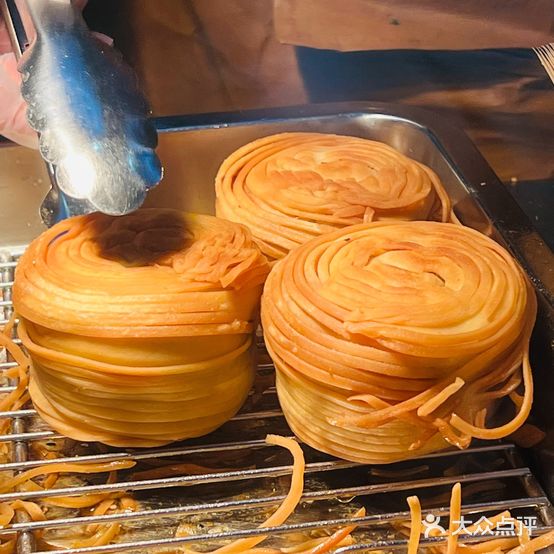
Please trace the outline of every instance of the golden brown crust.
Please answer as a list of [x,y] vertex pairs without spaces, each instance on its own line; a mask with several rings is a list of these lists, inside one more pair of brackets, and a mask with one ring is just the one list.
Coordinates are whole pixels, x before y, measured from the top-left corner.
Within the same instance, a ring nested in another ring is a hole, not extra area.
[[[528,343],[536,312],[535,294],[518,265],[504,248],[480,233],[458,225],[433,222],[377,222],[355,226],[317,238],[300,247],[276,264],[266,283],[262,303],[262,320],[267,345],[276,366],[279,398],[290,425],[302,440],[321,450],[356,461],[381,463],[405,458],[445,447],[449,443],[467,447],[472,436],[491,440],[510,434],[524,422],[532,402],[532,383],[528,357]],[[511,396],[517,414],[508,424],[492,429],[484,428],[485,411],[502,396]],[[526,391],[522,398],[514,392],[522,381]]]
[[216,177],[216,211],[218,216],[247,225],[267,256],[273,259],[280,259],[291,249],[319,235],[350,225],[377,220],[432,220],[449,221],[451,216],[450,202],[437,176],[427,167],[407,157],[384,143],[348,136],[313,133],[284,133],[259,139],[239,148],[223,162]]
[[144,210],[118,218],[95,214],[73,218],[58,224],[35,240],[20,260],[15,276],[14,305],[20,318],[19,336],[33,359],[29,392],[39,415],[56,430],[73,439],[104,442],[116,446],[153,446],[209,433],[234,415],[241,407],[253,382],[252,333],[257,324],[259,299],[269,266],[245,227],[209,216],[192,215],[170,210]]

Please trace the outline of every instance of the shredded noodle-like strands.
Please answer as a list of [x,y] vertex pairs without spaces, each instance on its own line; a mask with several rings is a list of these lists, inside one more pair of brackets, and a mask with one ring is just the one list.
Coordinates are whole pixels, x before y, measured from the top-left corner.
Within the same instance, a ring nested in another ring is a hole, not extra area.
[[457,526],[461,515],[461,487],[460,483],[456,483],[452,489],[450,505],[449,531],[448,535],[447,554],[455,554],[456,552],[458,540]]
[[[283,524],[286,520],[294,511],[301,499],[304,486],[304,469],[305,465],[303,452],[298,443],[294,439],[269,434],[266,438],[266,443],[280,446],[289,450],[293,457],[293,468],[290,489],[284,501],[278,508],[260,527],[273,527]],[[260,536],[251,538],[237,540],[230,544],[214,550],[211,554],[225,554],[238,553],[253,548],[268,537]]]
[[407,157],[384,143],[348,136],[313,133],[283,133],[256,140],[238,149],[223,162],[216,177],[216,215],[247,225],[265,254],[271,259],[280,259],[292,249],[317,236],[351,225],[379,220],[454,220],[448,196],[435,173],[427,167]]
[[[18,344],[15,343],[11,337],[16,318],[13,312],[0,335],[0,348],[4,348],[18,365],[4,372],[4,376],[18,381],[13,391],[4,395],[0,399],[0,411],[10,411],[20,409],[29,399],[27,389],[29,378],[30,359],[23,351]],[[5,434],[11,424],[10,418],[5,418],[0,421],[0,434]],[[2,448],[6,448],[5,444]]]
[[[295,434],[312,447],[341,458],[366,463],[388,463],[439,450],[451,444],[465,449],[473,438],[498,439],[509,435],[524,423],[531,409],[533,386],[529,357],[529,341],[536,315],[536,297],[529,282],[513,257],[496,242],[472,229],[448,223],[420,222],[372,222],[330,233],[302,245],[276,264],[266,282],[262,302],[262,320],[266,345],[276,367],[278,397],[288,422]],[[485,427],[485,414],[493,414],[496,400],[506,397],[513,401],[515,414],[508,422],[495,428]],[[523,381],[523,396],[513,397],[514,389]]]
[[[0,480],[0,493],[9,492],[22,485],[28,485],[27,490],[43,490],[40,486],[31,480],[36,477],[64,473],[87,473],[112,472],[133,467],[136,463],[130,459],[110,462],[81,464],[62,462],[34,468],[7,479]],[[298,443],[292,439],[269,434],[266,439],[267,443],[282,446],[290,451],[294,459],[290,490],[282,504],[260,527],[271,527],[282,524],[294,511],[302,496],[304,483],[304,456]],[[55,498],[45,499],[46,503],[68,507],[77,507],[94,506],[93,515],[103,515],[114,503],[114,495],[92,494],[83,497]],[[108,545],[117,536],[121,529],[121,524],[113,523],[105,525],[91,525],[87,527],[88,537],[75,540],[72,544],[73,548]],[[31,502],[16,501],[11,503],[0,503],[0,526],[7,526],[13,520],[16,510],[25,510],[34,522],[46,519],[44,513],[38,504]],[[341,543],[356,525],[340,530],[320,544],[308,550],[301,554],[323,554],[335,545]],[[263,536],[250,539],[238,540],[213,552],[220,554],[243,552],[252,548],[267,538]],[[121,493],[118,502],[122,511],[135,511],[137,502]],[[16,541],[11,539],[0,545],[0,552],[10,553],[14,551]],[[9,351],[16,346],[11,340],[5,342]],[[23,353],[24,358],[20,358],[28,365],[28,361]],[[360,510],[357,515],[363,514]]]
[[15,552],[16,544],[16,539],[11,539],[0,545],[0,554],[11,554]]
[[524,544],[520,545],[508,553],[510,554],[533,554],[541,549],[546,548],[554,544],[554,530],[547,533],[537,537]]
[[[39,491],[48,488],[35,483],[31,480],[42,475],[48,477],[44,480],[46,485],[49,477],[57,477],[61,473],[79,473],[84,474],[110,472],[114,475],[116,471],[133,467],[136,462],[129,460],[100,463],[59,463],[31,469],[12,477],[3,476],[0,480],[0,489],[1,493],[11,492],[15,490],[28,490]],[[4,527],[10,524],[14,518],[16,511],[21,510],[27,513],[32,521],[44,521],[46,517],[40,505],[34,502],[17,500],[11,503],[5,502],[0,503],[0,526]],[[61,505],[67,507],[80,507],[84,505],[95,505],[100,501],[101,505],[107,502],[111,505],[113,500],[104,500],[110,493],[102,495],[88,495],[84,497],[72,497],[60,499],[52,498],[46,499],[43,503],[53,505]],[[109,544],[119,531],[120,526],[109,525],[96,530],[92,530],[95,534],[90,538],[77,541],[76,545],[104,545]],[[15,551],[16,540],[10,539],[0,545],[0,552],[10,553]],[[3,343],[10,354],[18,348],[11,338],[3,341]],[[19,357],[19,362],[28,367],[29,361],[25,358]],[[131,504],[124,505],[125,509],[134,509],[135,504],[133,500]],[[15,409],[11,406],[7,409]],[[4,332],[4,339],[7,338]]]
[[[435,551],[444,554],[488,554],[494,552],[500,554],[531,554],[554,544],[554,530],[530,540],[529,531],[521,521],[513,518],[508,511],[489,518],[487,530],[491,533],[491,537],[484,537],[482,542],[463,544],[465,537],[475,536],[478,529],[478,523],[459,529],[461,514],[461,484],[456,482],[451,492],[449,520],[449,527],[445,534],[441,534],[439,529],[433,529],[427,536],[432,537],[446,537],[446,546],[430,547],[431,551]],[[407,499],[410,510],[410,534],[408,542],[408,554],[417,554],[423,529],[420,503],[418,497],[412,496]],[[494,538],[493,531],[500,523],[506,525],[512,523],[518,537],[510,537]]]
[[418,550],[422,527],[421,518],[421,507],[419,499],[415,496],[410,496],[407,500],[409,506],[411,519],[410,534],[408,545],[408,554],[417,554]]
[[146,209],[121,217],[92,214],[68,219],[51,228],[32,242],[17,265],[13,293],[14,306],[20,318],[19,336],[33,359],[29,391],[36,410],[51,427],[66,436],[79,441],[97,441],[116,446],[156,446],[209,433],[235,415],[245,401],[253,380],[252,334],[257,324],[259,300],[269,266],[245,227],[210,216],[186,214],[174,210]]
[[[26,490],[42,490],[40,486],[31,480],[36,477],[69,472],[85,473],[110,472],[109,482],[113,482],[116,470],[127,469],[135,465],[130,459],[112,462],[88,464],[62,462],[32,469],[7,480],[0,480],[0,486],[5,493],[17,486],[27,485]],[[266,536],[238,540],[215,551],[219,554],[289,554],[293,552],[300,554],[324,554],[333,548],[344,544],[358,524],[352,524],[337,531],[327,538],[314,540],[315,545],[305,549],[300,545],[286,549],[255,548],[257,544],[265,540]],[[287,448],[293,456],[294,461],[290,489],[283,503],[260,527],[271,527],[283,524],[296,508],[302,496],[304,480],[304,456],[297,442],[290,438],[268,435],[266,442]],[[502,539],[487,541],[483,544],[455,545],[453,552],[459,554],[476,554],[488,552],[516,554],[531,554],[554,543],[554,531],[530,540],[528,532],[520,521],[513,520],[518,526],[518,539]],[[93,506],[93,515],[105,514],[116,502],[119,511],[134,511],[137,507],[136,501],[122,493],[87,495],[82,497],[56,498],[45,499],[45,503],[72,507]],[[75,548],[108,545],[115,539],[121,529],[121,523],[88,525],[86,529],[87,536],[74,540],[71,546]],[[25,510],[33,521],[46,520],[44,513],[39,504],[19,500],[11,503],[0,503],[0,526],[4,527],[10,524],[17,510]],[[408,501],[411,517],[410,538],[408,542],[408,554],[416,554],[422,529],[421,508],[417,497],[409,497]],[[452,491],[449,535],[447,539],[450,547],[454,522],[459,518],[461,511],[461,490],[458,483]],[[11,554],[15,552],[16,539],[9,537],[0,546],[0,554]],[[493,525],[509,517],[509,511],[489,519]],[[17,346],[11,339],[4,342],[8,351]],[[353,517],[363,517],[366,509],[362,508]],[[521,544],[510,551],[515,541]],[[184,552],[196,552],[185,547]],[[27,367],[28,360],[20,358]],[[473,527],[467,527],[466,532],[471,532]]]
[[[354,524],[345,527],[337,531],[320,544],[308,550],[301,551],[301,554],[323,554],[341,543],[358,525]],[[366,512],[364,508],[362,508],[353,515],[354,518],[360,517],[364,517]]]
[[[297,442],[293,439],[276,435],[267,435],[266,439],[266,443],[283,447],[290,451],[293,457],[293,465],[290,488],[284,500],[274,513],[259,526],[260,528],[273,527],[283,524],[294,511],[299,503],[303,494],[304,484],[304,477],[305,463],[303,451]],[[254,548],[260,543],[267,539],[267,535],[237,540],[229,544],[210,552],[209,554],[235,554],[255,551],[260,553],[260,549]],[[185,551],[191,553],[196,553],[194,549],[186,548]],[[342,535],[339,541],[345,538]]]
[[85,473],[97,473],[130,468],[134,466],[136,462],[129,460],[111,461],[110,462],[82,464],[78,463],[65,463],[53,464],[41,467],[34,468],[22,473],[0,484],[0,493],[4,493],[15,488],[22,483],[31,479],[39,475],[44,475],[52,473],[66,473],[70,472]]
[[[366,417],[367,407],[382,413],[374,419],[389,421],[392,416],[411,424],[440,410],[467,386],[472,387],[472,371],[465,371],[462,375],[439,380],[440,386],[430,387],[427,393],[420,393],[419,403],[411,402],[411,411],[398,410],[394,398],[381,399],[375,390],[349,395],[346,401],[356,406],[361,418]],[[508,554],[531,554],[554,544],[554,531],[531,539],[529,532],[521,522],[513,519],[518,537],[485,540],[481,543],[464,544],[464,533],[457,534],[455,524],[461,517],[461,486],[457,484],[453,487],[450,503],[450,524],[445,536],[447,546],[437,548],[446,554],[476,554],[483,553]],[[17,510],[25,511],[34,522],[47,519],[41,504],[81,509],[90,508],[90,514],[101,515],[113,510],[127,512],[137,510],[137,502],[123,491],[64,498],[49,497],[40,504],[20,500],[0,503],[0,526],[6,527],[12,522]],[[129,459],[111,462],[87,463],[61,462],[34,468],[16,475],[1,475],[0,480],[0,494],[17,490],[41,491],[53,487],[61,475],[68,473],[84,474],[109,472],[108,483],[114,483],[116,472],[134,467],[135,463]],[[269,537],[265,536],[237,540],[212,552],[220,554],[325,554],[337,546],[352,543],[351,533],[359,524],[353,523],[322,539],[317,539],[286,549],[258,548],[258,544]],[[515,347],[505,366],[513,372],[496,386],[498,375],[493,379],[481,374],[475,383],[495,389],[482,393],[492,395],[500,391],[511,396],[518,411],[515,425],[524,420],[523,414],[530,408],[529,390],[532,386],[527,350],[523,352],[523,365],[522,378],[514,377],[520,361],[518,351]],[[266,441],[290,450],[294,460],[290,489],[282,504],[260,527],[273,527],[283,524],[295,510],[301,500],[304,484],[304,456],[298,443],[290,438],[268,435]],[[4,373],[20,380],[13,394],[9,393],[0,400],[3,410],[14,410],[24,405],[27,399],[25,390],[28,380],[29,358],[9,336],[13,325],[13,318],[4,333],[0,333],[0,345],[6,348],[18,365]],[[72,539],[71,548],[109,545],[121,531],[121,523],[87,525],[83,535]],[[408,502],[411,518],[408,554],[416,554],[422,532],[421,509],[418,497],[409,497]],[[472,410],[477,425],[468,424],[461,416],[444,424],[471,435],[476,430],[486,434],[487,429],[481,429],[486,408]],[[0,546],[0,554],[15,553],[16,537],[11,535],[5,535]],[[514,333],[517,346],[527,343],[532,321],[526,320],[519,336]],[[493,527],[512,518],[508,511],[489,518]],[[525,386],[524,395],[516,395],[513,388],[522,380]],[[491,431],[496,435],[510,431],[511,425],[505,425]],[[502,352],[499,348],[494,359],[501,368]],[[365,516],[365,509],[361,508],[352,516],[356,518]],[[465,535],[471,534],[475,525],[465,529]],[[527,303],[532,303],[533,296],[526,296]],[[5,430],[10,420],[2,420]],[[383,445],[387,447],[386,436],[382,436]],[[42,478],[41,485],[32,480],[37,478]],[[535,314],[526,308],[525,314]],[[480,389],[473,387],[473,395]],[[347,356],[357,355],[348,351]],[[496,312],[502,307],[497,305]],[[193,466],[192,471],[199,469]]]

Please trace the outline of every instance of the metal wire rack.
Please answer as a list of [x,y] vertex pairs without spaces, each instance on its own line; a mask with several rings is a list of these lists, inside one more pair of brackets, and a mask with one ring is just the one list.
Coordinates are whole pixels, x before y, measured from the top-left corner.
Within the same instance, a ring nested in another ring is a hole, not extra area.
[[[59,546],[53,553],[77,554],[108,552],[182,552],[188,545],[201,550],[212,549],[231,539],[267,535],[269,546],[282,546],[295,537],[321,536],[356,521],[359,525],[353,534],[354,544],[337,548],[336,554],[358,551],[402,551],[406,549],[406,536],[398,525],[410,519],[405,498],[415,492],[421,499],[424,512],[447,522],[450,487],[460,481],[463,488],[463,514],[471,516],[473,520],[508,509],[517,517],[531,522],[533,535],[554,529],[554,508],[514,445],[506,443],[476,444],[467,450],[442,452],[387,466],[369,466],[338,460],[303,446],[306,458],[306,483],[302,503],[286,524],[270,530],[258,527],[272,509],[282,501],[287,490],[291,468],[288,454],[263,442],[267,432],[291,435],[279,408],[273,383],[273,368],[260,337],[258,341],[259,361],[256,383],[243,410],[219,430],[201,439],[148,450],[116,449],[97,444],[76,443],[48,429],[32,408],[0,413],[0,418],[11,418],[11,431],[0,437],[0,441],[11,445],[11,460],[0,465],[0,471],[21,472],[41,465],[63,462],[83,463],[129,459],[136,461],[136,467],[120,473],[118,482],[106,482],[106,475],[63,477],[49,490],[0,493],[0,502],[18,499],[40,501],[50,497],[68,497],[91,493],[122,491],[133,494],[139,505],[138,511],[125,513],[85,514],[73,509],[47,508],[45,521],[32,521],[23,513],[18,513],[16,521],[0,530],[0,536],[17,533],[17,554],[44,552],[41,537]],[[115,544],[74,548],[67,544],[67,530],[114,522],[123,524]],[[0,308],[4,323],[11,314],[11,287],[19,252],[0,253]],[[14,364],[4,353],[0,361],[0,369],[12,368]],[[14,382],[0,382],[0,395],[14,389]],[[42,459],[39,449],[56,452],[56,458]],[[366,517],[351,519],[360,506],[366,506]],[[422,540],[422,546],[436,546],[440,539],[431,538]]]

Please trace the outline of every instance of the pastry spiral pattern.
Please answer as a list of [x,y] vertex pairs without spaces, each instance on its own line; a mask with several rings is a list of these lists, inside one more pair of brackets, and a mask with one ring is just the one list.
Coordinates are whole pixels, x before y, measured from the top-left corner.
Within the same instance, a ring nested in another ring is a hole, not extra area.
[[[533,385],[528,355],[529,340],[536,314],[536,297],[522,270],[506,250],[486,236],[464,226],[437,222],[375,222],[353,226],[315,239],[298,248],[275,265],[266,283],[262,300],[262,321],[267,347],[276,367],[278,397],[293,433],[314,448],[345,459],[367,463],[387,463],[439,450],[452,444],[464,449],[473,438],[497,439],[514,432],[525,420],[531,408]],[[511,400],[509,412],[493,414],[503,420],[489,425],[497,400],[506,397]]]
[[313,133],[283,133],[256,140],[238,149],[223,162],[216,177],[216,214],[221,217],[248,225],[266,257],[272,260],[280,259],[289,251],[315,237],[350,225],[379,220],[430,220],[449,221],[451,217],[450,201],[439,179],[431,169],[407,157],[384,143],[348,136]]
[[61,222],[38,237],[23,255],[16,270],[13,301],[20,320],[19,334],[33,361],[29,390],[38,414],[56,430],[76,440],[98,441],[117,446],[153,446],[209,433],[234,415],[244,402],[253,380],[252,333],[256,326],[259,300],[269,266],[245,227],[209,216],[186,214],[172,210],[151,209],[116,218],[99,214],[80,216]]

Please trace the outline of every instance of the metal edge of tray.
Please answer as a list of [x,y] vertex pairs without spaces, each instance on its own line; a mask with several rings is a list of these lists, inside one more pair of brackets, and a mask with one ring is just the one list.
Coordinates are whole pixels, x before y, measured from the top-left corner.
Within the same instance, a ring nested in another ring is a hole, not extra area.
[[[479,196],[483,177],[489,170],[499,186],[504,188],[468,139],[461,133],[452,129],[450,139],[451,143],[469,143],[469,154],[463,158],[461,154],[457,156],[451,154],[444,138],[446,134],[439,125],[432,127],[430,118],[429,127],[421,114],[429,116],[433,115],[419,110],[410,110],[382,105],[373,105],[367,109],[366,104],[334,104],[336,105],[315,106],[265,111],[261,112],[257,111],[226,114],[208,114],[204,116],[189,116],[170,118],[161,118],[156,120],[161,132],[182,132],[238,125],[285,122],[293,120],[297,123],[304,120],[343,117],[352,117],[374,113],[405,121],[413,126],[419,125],[432,139],[438,150],[453,168],[458,168],[458,174],[464,177],[464,184],[469,192],[475,188],[475,201],[482,205]],[[545,503],[547,502],[542,491],[531,474],[524,473],[525,489],[530,491],[528,495]],[[11,282],[14,262],[9,262],[6,280]],[[504,445],[514,457],[519,458],[519,453],[509,445]],[[92,547],[93,551],[109,551],[110,547]],[[365,548],[369,546],[360,544],[353,547],[353,550]],[[528,221],[529,227],[525,232],[533,232],[532,225]],[[474,170],[468,172],[469,163],[474,164]],[[244,536],[255,531],[246,530]],[[119,517],[135,517],[128,514]],[[337,110],[341,107],[349,108],[344,110]],[[493,222],[494,217],[487,213]],[[511,241],[508,235],[506,242]],[[349,552],[348,547],[343,552]],[[27,531],[22,534],[28,536]],[[20,552],[27,552],[24,548]],[[253,117],[259,115],[263,117]]]
[[554,390],[554,370],[552,362],[552,353],[554,346],[554,255],[517,202],[464,131],[452,125],[442,117],[429,110],[409,106],[370,102],[345,102],[306,105],[269,109],[171,116],[155,118],[156,128],[162,133],[215,129],[238,126],[294,122],[341,117],[352,118],[373,114],[393,118],[418,127],[429,137],[445,160],[457,174],[472,200],[478,204],[490,221],[495,230],[526,272],[538,293],[539,313],[533,343],[532,353],[535,360],[540,359],[540,371],[535,374],[541,385],[534,401],[534,413],[538,416],[537,423],[546,430],[546,437],[541,443],[530,450],[532,463],[543,485],[554,498],[554,414],[548,392]]
[[485,212],[498,232],[520,262],[547,303],[550,312],[554,312],[554,255],[534,227],[530,220],[494,172],[464,131],[453,126],[431,111],[419,108],[381,103],[347,102],[343,103],[317,104],[269,109],[157,117],[154,121],[159,132],[177,132],[258,124],[315,119],[330,117],[354,117],[367,114],[378,114],[405,120],[424,129],[442,155],[462,178],[469,193]]

